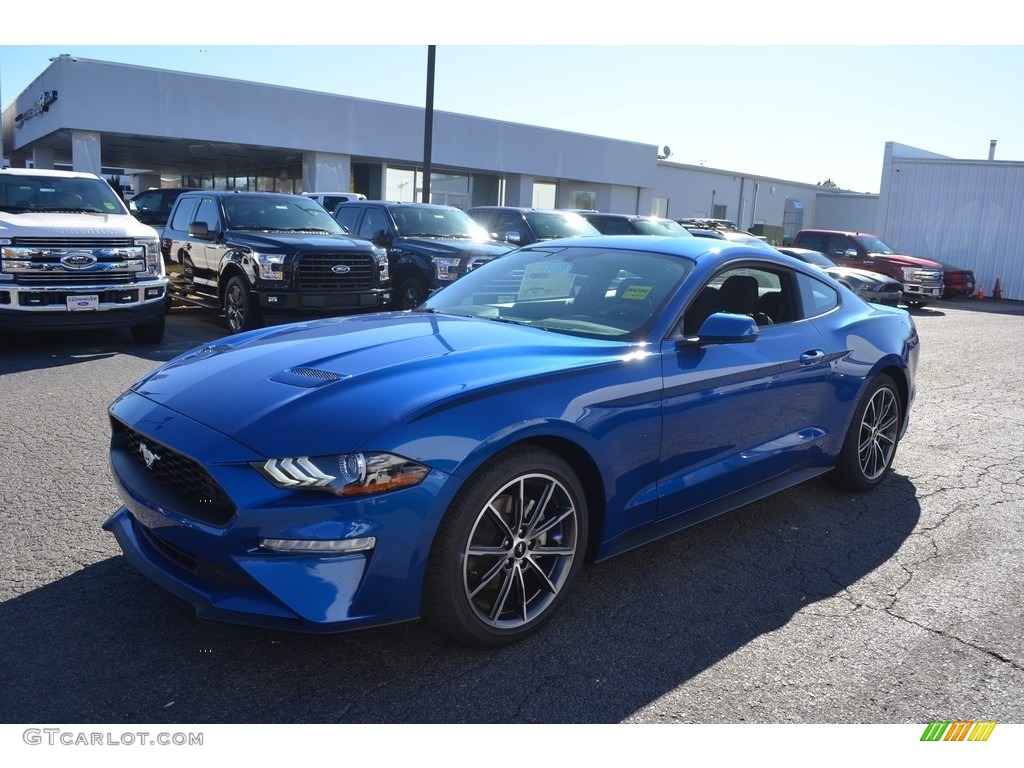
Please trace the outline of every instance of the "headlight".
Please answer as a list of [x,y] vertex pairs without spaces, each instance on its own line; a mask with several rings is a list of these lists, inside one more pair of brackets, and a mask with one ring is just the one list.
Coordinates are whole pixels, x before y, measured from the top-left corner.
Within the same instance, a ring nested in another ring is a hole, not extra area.
[[252,466],[277,487],[323,491],[340,496],[354,496],[381,493],[417,485],[427,476],[429,468],[399,456],[387,453],[353,453],[327,456],[272,459],[262,462],[252,462]]
[[258,274],[262,279],[269,280],[284,280],[284,262],[286,258],[285,254],[269,254],[252,251],[250,255],[257,267]]
[[384,281],[389,280],[389,264],[387,252],[385,249],[379,248],[374,248],[374,257],[378,265],[379,271],[379,280]]
[[158,276],[164,273],[163,261],[160,250],[160,242],[159,238],[134,238],[134,245],[144,247],[146,271],[150,273]]
[[455,281],[458,277],[457,269],[459,265],[459,259],[450,257],[435,257],[433,261],[435,266],[436,276],[438,281]]

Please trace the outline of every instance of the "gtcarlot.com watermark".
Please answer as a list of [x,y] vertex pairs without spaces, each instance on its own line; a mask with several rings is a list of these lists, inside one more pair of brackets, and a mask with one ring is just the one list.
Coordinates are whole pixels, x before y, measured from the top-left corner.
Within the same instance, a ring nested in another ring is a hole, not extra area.
[[56,746],[203,746],[204,733],[126,731],[122,732],[104,731],[77,731],[58,728],[28,728],[23,731],[22,738],[25,744],[33,746],[37,745]]

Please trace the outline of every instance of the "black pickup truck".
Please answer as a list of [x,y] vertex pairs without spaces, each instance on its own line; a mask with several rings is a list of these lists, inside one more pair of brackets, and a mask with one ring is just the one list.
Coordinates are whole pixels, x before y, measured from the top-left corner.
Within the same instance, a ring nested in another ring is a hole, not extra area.
[[205,190],[179,195],[162,235],[169,259],[182,265],[181,270],[171,269],[170,294],[174,300],[223,310],[231,333],[258,327],[266,310],[333,314],[380,309],[392,301],[386,251],[366,241],[347,236],[344,229],[315,201],[297,194]]
[[471,270],[514,249],[510,244],[497,242],[461,209],[444,205],[400,202],[354,201],[338,205],[333,213],[337,221],[355,236],[368,239],[387,250],[396,308],[405,310],[415,308],[434,290],[444,286]]

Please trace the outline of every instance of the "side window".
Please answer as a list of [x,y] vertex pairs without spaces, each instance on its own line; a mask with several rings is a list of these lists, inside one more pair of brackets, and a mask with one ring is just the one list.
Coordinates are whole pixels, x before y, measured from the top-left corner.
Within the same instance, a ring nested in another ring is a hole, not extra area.
[[390,232],[390,226],[385,213],[381,208],[374,206],[368,207],[357,232],[357,236],[364,239],[371,239],[376,232],[382,230],[386,232]]
[[336,208],[334,215],[335,220],[342,226],[347,228],[350,234],[355,234],[356,230],[356,223],[362,208],[361,206],[355,206],[341,205]]
[[785,273],[763,268],[749,266],[730,269],[716,275],[700,290],[688,306],[684,314],[682,332],[684,336],[696,336],[705,320],[712,314],[719,312],[751,316],[761,327],[794,320],[796,315],[793,309],[792,282]]
[[797,274],[803,316],[807,318],[815,317],[823,314],[838,306],[839,302],[839,295],[832,287],[817,279],[804,274]]
[[221,228],[218,202],[216,198],[204,196],[201,199],[194,222],[205,222],[210,232],[219,231]]
[[518,232],[521,238],[524,237],[524,226],[520,217],[516,214],[504,212],[499,215],[499,217],[492,231],[496,232],[498,240],[504,240],[509,232]]
[[845,251],[852,246],[845,236],[837,235],[829,238],[827,248],[829,249],[823,252],[831,256],[844,257]]
[[800,239],[800,246],[811,250],[815,250],[821,252],[827,252],[828,243],[827,242],[827,236],[815,233],[808,233]]
[[170,227],[171,230],[183,232],[187,231],[188,224],[191,222],[199,201],[199,197],[180,197],[178,205],[174,211]]

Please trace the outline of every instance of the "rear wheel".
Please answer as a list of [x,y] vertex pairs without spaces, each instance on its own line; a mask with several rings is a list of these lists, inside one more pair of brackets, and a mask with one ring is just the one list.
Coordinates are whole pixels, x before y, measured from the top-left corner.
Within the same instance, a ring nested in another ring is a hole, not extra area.
[[895,456],[902,421],[900,396],[895,383],[889,375],[881,374],[871,382],[856,409],[834,469],[828,477],[836,486],[855,491],[867,491],[878,485],[889,471]]
[[582,487],[570,466],[555,453],[535,447],[519,447],[500,455],[484,466],[464,485],[441,522],[431,551],[424,588],[423,616],[439,631],[465,643],[482,647],[498,647],[526,638],[549,620],[563,601],[583,565],[587,536],[587,515]]

